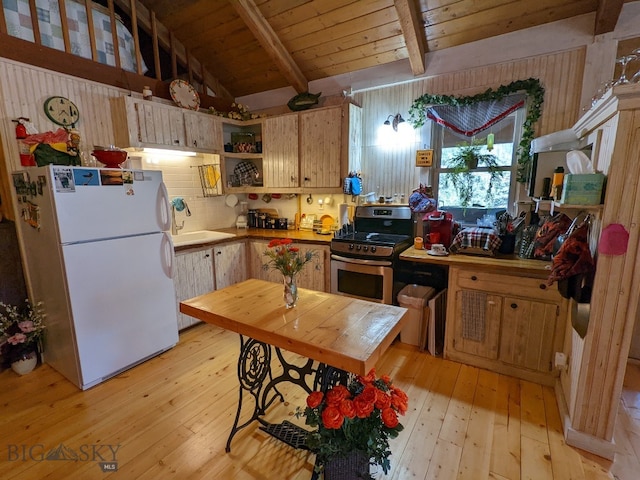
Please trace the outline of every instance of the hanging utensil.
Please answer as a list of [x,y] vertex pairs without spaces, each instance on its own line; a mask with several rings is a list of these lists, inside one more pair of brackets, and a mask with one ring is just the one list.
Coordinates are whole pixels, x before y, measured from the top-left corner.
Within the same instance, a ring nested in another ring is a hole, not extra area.
[[306,200],[307,204],[311,205],[313,203],[313,199],[311,194],[309,194],[308,198]]

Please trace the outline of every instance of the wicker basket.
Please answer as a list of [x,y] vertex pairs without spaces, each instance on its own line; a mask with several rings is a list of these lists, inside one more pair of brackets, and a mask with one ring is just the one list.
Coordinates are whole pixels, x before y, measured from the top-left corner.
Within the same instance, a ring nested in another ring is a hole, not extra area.
[[327,462],[324,466],[324,480],[355,480],[370,479],[369,460],[366,455],[360,452],[354,452],[345,457],[339,457]]

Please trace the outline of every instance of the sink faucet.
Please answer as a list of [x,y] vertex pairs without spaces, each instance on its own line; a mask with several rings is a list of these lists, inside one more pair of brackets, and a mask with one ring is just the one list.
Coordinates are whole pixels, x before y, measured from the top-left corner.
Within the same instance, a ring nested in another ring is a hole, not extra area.
[[176,218],[176,210],[180,211],[185,210],[186,216],[191,216],[191,213],[187,204],[182,198],[176,198],[171,202],[172,210],[172,235],[178,235],[179,230],[184,229],[184,220],[179,224],[177,223]]
[[178,235],[179,230],[183,229],[184,227],[184,219],[179,226],[176,221],[176,216],[175,212],[176,212],[175,206],[172,205],[172,227],[171,231],[172,235]]

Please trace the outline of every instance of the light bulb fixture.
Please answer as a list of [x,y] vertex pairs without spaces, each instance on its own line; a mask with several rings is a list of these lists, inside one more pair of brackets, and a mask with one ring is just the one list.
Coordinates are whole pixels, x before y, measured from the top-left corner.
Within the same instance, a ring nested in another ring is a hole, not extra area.
[[163,149],[149,148],[145,147],[142,151],[146,153],[158,155],[169,156],[175,157],[179,156],[186,157],[190,157],[197,156],[197,153],[192,151],[186,151]]
[[397,133],[399,124],[404,123],[405,121],[402,117],[400,113],[395,114],[397,115],[389,115],[385,121],[384,124],[386,126],[392,126],[393,130]]

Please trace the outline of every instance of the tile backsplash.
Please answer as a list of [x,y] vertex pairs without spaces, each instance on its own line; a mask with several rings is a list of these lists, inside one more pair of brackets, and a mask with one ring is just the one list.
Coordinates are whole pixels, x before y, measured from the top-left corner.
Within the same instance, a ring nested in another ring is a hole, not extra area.
[[[147,170],[161,170],[170,198],[182,197],[187,204],[192,215],[187,217],[185,211],[176,212],[176,220],[181,223],[184,219],[184,232],[207,229],[229,228],[234,227],[241,208],[240,202],[247,202],[248,209],[257,209],[264,208],[277,209],[280,217],[288,218],[292,225],[296,213],[305,214],[315,214],[318,219],[324,215],[331,215],[337,222],[340,203],[354,204],[350,195],[313,193],[308,204],[309,194],[296,195],[290,198],[286,195],[268,202],[262,201],[262,194],[258,194],[258,200],[249,200],[246,194],[237,194],[238,204],[233,208],[226,204],[226,195],[204,198],[197,166],[204,164],[217,162],[217,155],[200,155],[189,157],[178,154],[169,155],[151,154],[140,152],[130,152],[128,168],[141,168]],[[322,205],[317,201],[322,199]],[[327,206],[326,200],[330,201]]]

